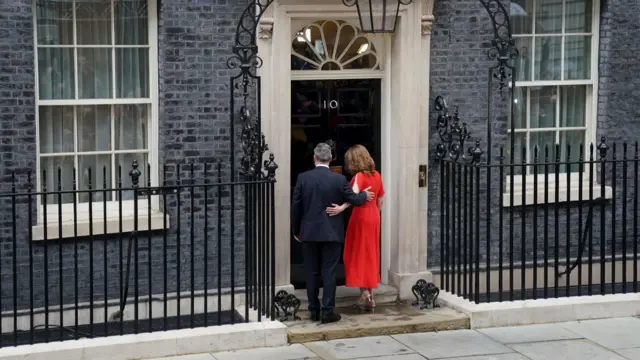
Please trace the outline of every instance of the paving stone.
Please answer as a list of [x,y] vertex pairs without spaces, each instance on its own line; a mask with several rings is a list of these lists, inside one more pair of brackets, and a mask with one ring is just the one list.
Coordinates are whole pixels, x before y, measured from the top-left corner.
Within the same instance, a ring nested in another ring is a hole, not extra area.
[[387,356],[414,353],[412,350],[390,337],[374,337],[340,340],[334,340],[326,342],[316,342],[305,344],[309,349],[322,358],[327,359],[337,359],[341,360],[348,359],[354,359]]
[[408,354],[406,355],[396,355],[377,357],[373,358],[373,359],[369,358],[365,358],[353,359],[356,360],[423,360],[427,359],[418,354]]
[[628,359],[631,360],[640,360],[640,348],[636,348],[632,349],[627,349],[617,350],[616,352]]
[[623,357],[615,353],[589,341],[580,339],[582,340],[567,340],[520,344],[511,344],[510,347],[532,360],[557,360],[561,359],[566,360],[624,360]]
[[482,334],[472,330],[460,330],[435,333],[409,334],[393,336],[394,338],[415,351],[431,360],[436,359],[468,356],[501,354],[514,352],[512,350],[501,344]]
[[215,360],[215,358],[210,354],[206,353],[204,354],[198,354],[182,356],[173,357],[169,357],[158,359],[152,359],[155,360]]
[[635,318],[612,318],[614,319],[591,320],[587,321],[563,323],[559,325],[600,345],[610,349],[615,349],[640,348],[640,320]]
[[466,357],[454,358],[448,358],[445,360],[529,360],[521,354],[513,353],[508,354],[486,355]]
[[254,360],[299,360],[303,359],[307,360],[314,359],[321,359],[311,351],[302,345],[297,344],[289,346],[273,348],[265,348],[214,353],[213,357],[217,360],[245,360],[249,359]]
[[541,325],[535,325],[511,327],[492,328],[477,330],[481,333],[488,336],[497,341],[503,344],[518,343],[540,342],[545,341],[559,340],[578,339],[583,337],[560,326],[553,324],[543,324]]

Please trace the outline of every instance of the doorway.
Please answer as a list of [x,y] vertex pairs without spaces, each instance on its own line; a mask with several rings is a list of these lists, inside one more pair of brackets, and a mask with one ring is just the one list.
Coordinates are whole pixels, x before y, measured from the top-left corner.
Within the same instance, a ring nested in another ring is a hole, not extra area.
[[[315,80],[295,81],[291,82],[291,193],[299,174],[313,168],[313,150],[318,143],[325,142],[332,144],[334,158],[330,165],[332,171],[340,173],[351,179],[344,166],[344,155],[351,146],[358,144],[365,146],[371,154],[376,164],[377,170],[381,169],[381,79],[350,79],[348,80]],[[291,236],[291,283],[296,288],[305,288],[305,273],[303,262],[301,244]],[[337,273],[337,286],[345,285],[343,258],[341,258]],[[346,216],[345,227],[348,222],[350,211]]]

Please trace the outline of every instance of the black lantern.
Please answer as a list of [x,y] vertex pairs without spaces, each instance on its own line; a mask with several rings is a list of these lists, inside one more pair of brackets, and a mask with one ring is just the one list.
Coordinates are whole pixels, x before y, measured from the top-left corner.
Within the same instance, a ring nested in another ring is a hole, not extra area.
[[356,6],[360,22],[360,27],[364,33],[393,33],[395,30],[399,12],[401,5],[410,5],[414,0],[343,0],[344,4],[349,7]]

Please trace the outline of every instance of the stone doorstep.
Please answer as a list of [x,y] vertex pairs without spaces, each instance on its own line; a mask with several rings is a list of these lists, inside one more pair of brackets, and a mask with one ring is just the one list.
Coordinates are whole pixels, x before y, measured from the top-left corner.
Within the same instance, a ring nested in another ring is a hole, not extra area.
[[[359,289],[342,286],[338,286],[336,292],[336,307],[339,308],[349,307],[352,305],[357,303],[360,295]],[[378,289],[374,289],[375,300],[377,304],[381,305],[386,304],[392,304],[397,302],[399,293],[397,289],[388,285],[380,284]],[[300,310],[307,310],[308,306],[308,301],[307,294],[305,289],[295,290],[295,295],[301,302]],[[320,298],[322,295],[322,288],[320,291]]]
[[323,325],[309,320],[309,315],[306,311],[301,314],[302,320],[286,322],[289,343],[305,343],[309,342],[374,336],[393,335],[409,333],[429,332],[464,329],[470,329],[470,318],[464,314],[449,308],[441,308],[421,310],[405,303],[387,305],[379,305],[373,313],[364,313],[353,307],[335,309],[343,317],[341,321],[336,323]]

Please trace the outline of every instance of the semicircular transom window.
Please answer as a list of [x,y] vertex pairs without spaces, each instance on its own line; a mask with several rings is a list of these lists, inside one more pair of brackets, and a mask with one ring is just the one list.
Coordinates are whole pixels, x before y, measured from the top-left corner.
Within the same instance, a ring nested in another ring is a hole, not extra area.
[[323,20],[312,23],[299,31],[292,41],[291,70],[320,70],[329,71],[355,69],[380,70],[380,64],[374,44],[356,27],[344,21]]

